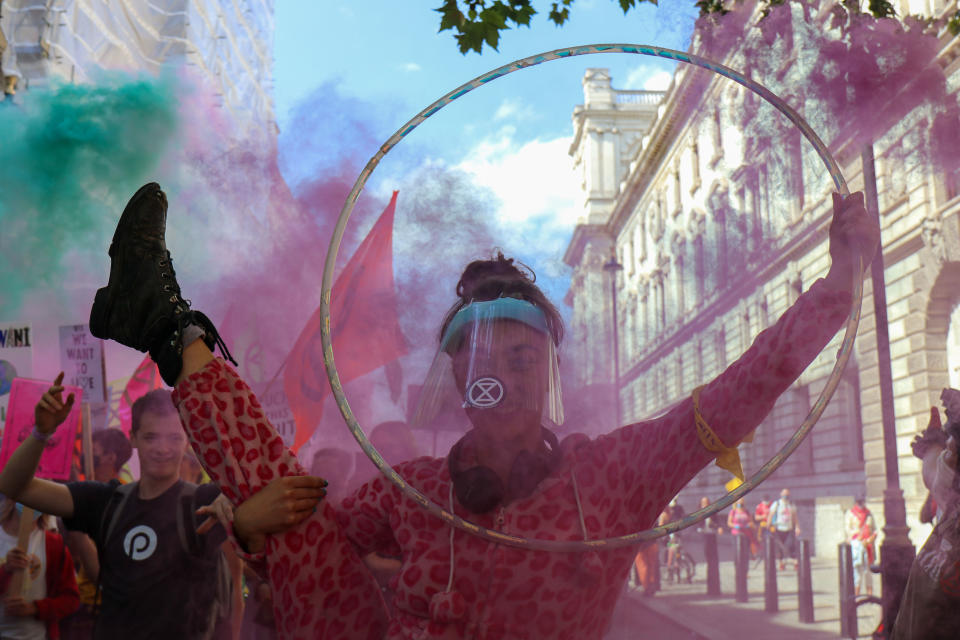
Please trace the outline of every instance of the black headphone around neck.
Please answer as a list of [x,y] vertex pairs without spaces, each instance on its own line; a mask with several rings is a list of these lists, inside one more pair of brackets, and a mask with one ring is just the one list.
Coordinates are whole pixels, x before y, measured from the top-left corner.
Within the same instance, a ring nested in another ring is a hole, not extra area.
[[540,482],[556,469],[562,458],[559,443],[555,434],[545,427],[541,427],[542,436],[547,445],[547,451],[530,452],[524,449],[518,454],[512,464],[507,486],[505,487],[498,474],[489,467],[479,465],[466,469],[461,468],[461,451],[464,444],[471,436],[467,434],[453,446],[448,457],[448,465],[456,496],[461,505],[474,513],[487,513],[506,500],[525,498],[532,493]]

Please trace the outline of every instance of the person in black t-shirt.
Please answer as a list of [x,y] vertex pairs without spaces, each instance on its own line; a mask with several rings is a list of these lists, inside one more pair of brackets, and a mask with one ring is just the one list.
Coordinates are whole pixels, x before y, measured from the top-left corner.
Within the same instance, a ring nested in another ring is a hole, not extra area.
[[[210,583],[217,583],[216,562],[209,562],[225,538],[225,527],[213,524],[214,515],[221,525],[234,520],[234,509],[213,484],[187,487],[178,477],[188,442],[168,391],[153,392],[134,404],[131,444],[137,449],[141,470],[141,480],[134,485],[90,482],[62,484],[34,477],[44,446],[72,409],[74,396],[63,399],[62,372],[36,405],[34,432],[19,445],[0,472],[0,493],[37,510],[63,518],[68,527],[83,531],[98,541],[103,599],[94,639],[136,638],[140,640],[204,640],[210,637],[211,605]],[[280,532],[309,518],[325,495],[323,479],[307,476],[285,476],[272,481],[236,508],[236,518],[256,523],[262,536]],[[205,505],[179,527],[177,511],[184,511],[180,493],[189,494],[193,487],[193,506]],[[180,539],[181,531],[187,539],[194,529],[203,536],[189,544]],[[198,528],[194,515],[207,518]]]
[[[47,433],[51,433],[71,409],[73,397],[60,401],[62,374],[37,406],[34,438],[27,438],[0,474],[0,492],[62,517],[68,529],[85,532],[97,543],[100,559],[100,580],[103,595],[94,635],[97,639],[132,638],[166,640],[172,638],[197,639],[210,637],[213,626],[211,584],[216,584],[217,557],[227,533],[217,524],[205,535],[193,537],[193,547],[184,544],[183,528],[192,536],[199,523],[195,513],[188,513],[189,522],[177,520],[185,485],[179,478],[181,461],[188,444],[168,390],[156,390],[139,399],[132,407],[131,445],[138,451],[142,479],[126,495],[118,490],[120,482],[74,482],[62,485],[32,478]],[[220,493],[216,484],[196,486],[192,500],[198,507],[212,503]]]
[[[206,638],[215,622],[212,586],[217,584],[217,559],[227,534],[220,525],[200,538],[194,553],[188,553],[182,540],[177,519],[185,486],[179,477],[187,442],[168,390],[158,389],[137,400],[132,407],[131,441],[140,458],[141,478],[138,489],[125,500],[116,492],[120,482],[74,482],[67,485],[74,502],[74,517],[64,519],[67,528],[84,532],[97,542],[101,557],[101,582],[104,595],[94,637],[103,638],[137,637],[144,638]],[[215,484],[197,486],[194,500],[197,506],[209,505],[221,493]],[[183,523],[191,536],[200,522]]]

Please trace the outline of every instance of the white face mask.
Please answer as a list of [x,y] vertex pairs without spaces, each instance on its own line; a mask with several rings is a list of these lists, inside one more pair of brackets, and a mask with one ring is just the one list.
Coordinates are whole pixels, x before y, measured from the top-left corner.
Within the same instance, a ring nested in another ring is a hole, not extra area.
[[955,484],[955,477],[959,471],[952,468],[947,462],[946,456],[950,454],[949,450],[945,450],[937,457],[936,468],[936,472],[932,492],[937,503],[940,509],[945,510],[947,507],[960,499],[960,495]]

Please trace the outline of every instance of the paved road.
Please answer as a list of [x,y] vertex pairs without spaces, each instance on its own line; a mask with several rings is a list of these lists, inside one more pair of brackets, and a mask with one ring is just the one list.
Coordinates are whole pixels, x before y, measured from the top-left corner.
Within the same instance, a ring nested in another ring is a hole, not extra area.
[[642,605],[639,600],[643,598],[638,592],[629,591],[621,597],[615,610],[611,629],[603,640],[709,640],[703,636],[676,622],[669,617]]

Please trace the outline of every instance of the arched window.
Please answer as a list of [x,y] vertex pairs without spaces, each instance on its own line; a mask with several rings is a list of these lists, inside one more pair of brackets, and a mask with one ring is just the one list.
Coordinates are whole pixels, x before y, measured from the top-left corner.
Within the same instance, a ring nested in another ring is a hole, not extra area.
[[949,385],[951,388],[960,389],[960,306],[955,306],[951,312],[947,335],[947,361]]

